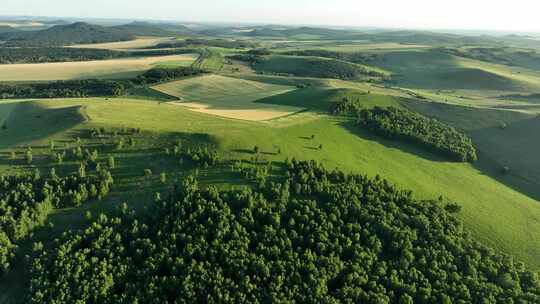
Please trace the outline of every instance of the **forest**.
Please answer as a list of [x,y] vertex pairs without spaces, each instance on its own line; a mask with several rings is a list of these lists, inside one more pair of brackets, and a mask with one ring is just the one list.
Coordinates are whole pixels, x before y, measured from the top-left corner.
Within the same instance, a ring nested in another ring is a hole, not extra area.
[[9,84],[0,84],[0,99],[21,98],[62,98],[85,97],[113,97],[123,95],[127,90],[136,86],[141,86],[158,83],[164,81],[168,81],[183,77],[197,75],[205,72],[197,68],[187,67],[178,67],[176,68],[154,68],[147,71],[133,79],[117,80],[101,80],[97,79],[79,80],[58,81],[43,83]]
[[[76,207],[89,200],[100,199],[108,194],[113,181],[110,172],[103,168],[93,174],[87,173],[86,165],[81,164],[77,174],[73,174],[63,177],[59,177],[53,168],[46,177],[37,169],[31,174],[12,176],[0,176],[0,275],[9,270],[10,266],[10,261],[14,256],[18,241],[24,238],[36,227],[42,225],[49,214],[54,208]],[[29,149],[25,154],[25,159],[28,163],[32,163],[32,153]],[[87,159],[92,159],[90,152]]]
[[133,82],[140,85],[143,84],[153,84],[161,82],[173,80],[179,78],[199,75],[207,72],[205,70],[193,67],[178,67],[176,68],[153,68],[138,76]]
[[223,39],[208,39],[192,38],[188,38],[188,39],[171,42],[166,42],[157,44],[156,46],[152,46],[151,48],[174,48],[197,47],[216,47],[223,48],[236,49],[253,48],[258,46],[258,43],[250,41],[235,40]]
[[283,55],[298,56],[315,57],[319,57],[335,59],[347,61],[355,63],[364,64],[368,64],[380,58],[381,56],[377,54],[373,53],[357,52],[340,52],[325,50],[303,50],[289,51],[282,53]]
[[293,159],[280,164],[284,170],[272,177],[261,175],[255,188],[219,191],[213,186],[201,187],[193,174],[181,181],[167,197],[156,196],[151,213],[137,214],[124,205],[118,208],[117,214],[95,216],[88,228],[82,231],[65,233],[55,246],[35,248],[27,303],[191,303],[195,302],[256,303],[266,302],[333,303],[538,303],[540,299],[540,281],[538,274],[525,270],[524,265],[475,241],[463,228],[452,212],[456,212],[452,202],[415,200],[411,191],[400,190],[381,177],[369,178],[362,175],[350,175],[338,170],[329,171],[316,162],[297,161]]
[[359,125],[385,138],[401,140],[419,145],[433,151],[444,155],[456,161],[465,162],[473,162],[477,160],[477,155],[471,139],[466,135],[460,132],[454,128],[435,119],[429,118],[413,111],[391,107],[383,108],[378,106],[371,109],[362,109],[357,112],[357,121]]
[[61,98],[84,97],[92,96],[96,97],[111,96],[119,96],[124,94],[126,88],[129,84],[129,81],[106,80],[90,79],[88,80],[78,80],[58,81],[43,83],[9,84],[0,84],[0,99],[19,98]]
[[355,64],[335,59],[331,59],[314,57],[297,57],[275,56],[264,57],[262,56],[247,54],[240,57],[234,57],[231,59],[241,60],[249,62],[254,69],[259,73],[266,74],[291,75],[303,77],[328,78],[347,80],[351,80],[360,79],[364,77],[384,77],[383,73]]
[[56,47],[19,47],[15,48],[11,47],[2,47],[0,50],[0,64],[33,63],[58,62],[79,61],[104,60],[108,59],[138,57],[175,55],[178,54],[197,53],[199,50],[192,49],[170,50],[151,50],[129,51],[119,51],[99,49],[74,48]]

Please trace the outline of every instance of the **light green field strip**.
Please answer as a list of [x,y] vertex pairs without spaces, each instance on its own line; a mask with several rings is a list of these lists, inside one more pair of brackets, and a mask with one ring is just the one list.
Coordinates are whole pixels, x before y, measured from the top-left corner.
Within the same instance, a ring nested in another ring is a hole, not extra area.
[[511,79],[521,83],[526,86],[526,89],[536,90],[540,90],[540,73],[536,71],[518,67],[510,67],[505,65],[483,62],[477,60],[465,59],[461,59],[458,61],[460,66],[467,68],[474,68],[483,70],[487,72]]
[[228,77],[216,75],[203,76],[176,81],[152,87],[161,92],[180,98],[182,102],[176,105],[184,106],[194,111],[237,119],[255,121],[263,121],[289,115],[303,110],[303,108],[256,103],[254,101],[268,97],[288,92],[295,89],[291,86],[271,84]]
[[[334,117],[317,116],[278,128],[268,124],[226,119],[194,112],[178,106],[148,101],[137,101],[121,99],[106,102],[102,99],[76,99],[68,100],[40,101],[37,105],[61,107],[83,106],[90,119],[86,126],[124,127],[139,127],[145,130],[157,132],[175,132],[206,133],[216,139],[222,152],[237,157],[251,157],[233,152],[240,149],[248,149],[258,144],[262,151],[273,151],[279,146],[283,155],[267,157],[271,159],[282,160],[286,157],[295,157],[299,159],[314,159],[320,161],[330,168],[338,167],[348,171],[363,173],[373,176],[379,174],[402,188],[411,189],[418,198],[436,198],[441,194],[446,199],[457,202],[464,207],[460,215],[467,229],[483,242],[514,256],[534,269],[540,269],[540,203],[500,183],[469,164],[448,162],[413,147],[375,138],[354,127],[353,123]],[[315,140],[311,141],[302,138],[315,134]],[[311,149],[322,144],[323,150]]]

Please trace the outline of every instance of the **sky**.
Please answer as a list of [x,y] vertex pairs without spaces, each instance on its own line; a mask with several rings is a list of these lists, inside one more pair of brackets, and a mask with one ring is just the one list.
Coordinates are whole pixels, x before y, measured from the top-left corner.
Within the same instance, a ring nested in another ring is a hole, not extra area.
[[467,29],[521,31],[540,31],[540,0],[368,0],[192,0],[1,0],[0,15],[14,15],[93,18],[149,19],[202,22],[230,22],[319,25],[354,26],[365,26],[391,28],[448,29]]

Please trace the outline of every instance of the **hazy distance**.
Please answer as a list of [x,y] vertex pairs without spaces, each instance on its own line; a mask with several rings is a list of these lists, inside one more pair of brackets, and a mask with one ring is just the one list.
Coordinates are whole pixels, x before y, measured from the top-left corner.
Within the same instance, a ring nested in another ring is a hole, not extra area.
[[156,0],[152,1],[114,0],[3,0],[0,9],[0,15],[96,18],[147,19],[185,21],[214,22],[248,22],[286,24],[353,26],[362,26],[394,28],[443,29],[465,29],[526,32],[531,31],[540,32],[540,23],[536,15],[540,9],[540,1],[530,0],[499,1],[481,0],[472,1],[468,0],[440,1],[418,0],[400,1],[384,0],[370,1],[348,0],[274,0],[270,1],[236,0],[199,0],[195,1],[179,0]]

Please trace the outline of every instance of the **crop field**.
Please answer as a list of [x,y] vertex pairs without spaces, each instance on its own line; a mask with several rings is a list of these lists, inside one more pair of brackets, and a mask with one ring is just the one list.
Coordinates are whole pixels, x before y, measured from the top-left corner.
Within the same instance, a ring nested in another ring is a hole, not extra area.
[[117,79],[134,77],[143,72],[161,63],[168,63],[175,62],[187,65],[195,61],[198,55],[188,54],[183,55],[159,56],[153,57],[137,58],[119,59],[96,61],[73,62],[51,63],[27,64],[18,64],[0,65],[0,81],[40,81],[61,80],[84,79],[96,78],[105,79]]
[[186,79],[155,86],[154,89],[167,94],[181,98],[182,102],[175,103],[176,105],[186,107],[194,111],[204,113],[237,119],[257,121],[267,120],[289,115],[303,110],[302,108],[289,106],[279,106],[261,103],[254,103],[254,101],[271,96],[285,93],[294,89],[294,87],[282,85],[276,85],[215,75],[209,75],[200,77]]
[[31,28],[32,27],[41,27],[45,25],[44,23],[28,21],[20,22],[0,21],[0,26],[9,26],[14,28],[25,27]]
[[101,49],[120,50],[130,50],[135,49],[146,48],[154,46],[160,43],[169,42],[175,40],[174,38],[167,38],[145,37],[141,37],[134,40],[127,41],[106,43],[90,44],[82,44],[70,46],[70,47],[77,48]]

